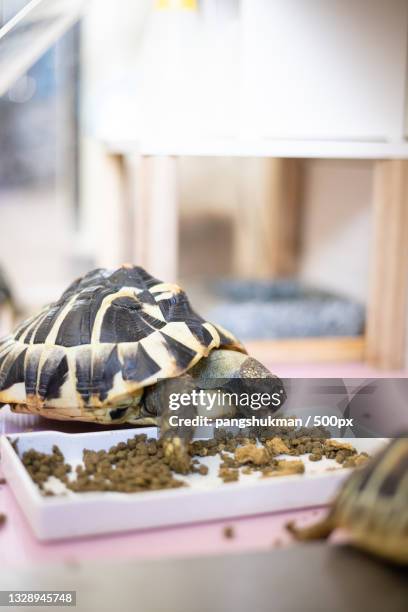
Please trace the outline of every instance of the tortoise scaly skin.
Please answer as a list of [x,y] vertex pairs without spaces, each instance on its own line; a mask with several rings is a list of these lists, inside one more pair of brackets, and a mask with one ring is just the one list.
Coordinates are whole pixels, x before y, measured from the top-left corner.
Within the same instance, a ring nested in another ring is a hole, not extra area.
[[[176,285],[156,280],[141,267],[125,265],[116,270],[96,269],[71,284],[58,301],[45,307],[40,313],[25,321],[10,335],[0,341],[0,404],[10,404],[12,411],[34,413],[51,419],[74,420],[113,425],[128,423],[135,425],[154,425],[162,415],[167,389],[165,380],[186,376],[190,389],[195,383],[194,366],[205,359],[207,377],[244,378],[273,377],[264,366],[247,355],[244,347],[232,334],[218,326],[206,321],[193,310],[184,291]],[[144,398],[145,389],[149,390],[150,401]],[[160,387],[160,395],[154,394],[155,387]],[[174,446],[169,444],[169,454]]]
[[356,469],[342,487],[326,518],[314,525],[300,529],[292,524],[287,525],[289,529],[298,540],[325,539],[337,528],[345,528],[350,535],[351,543],[361,549],[392,562],[404,565],[408,565],[408,437],[393,439],[388,445],[363,467]]

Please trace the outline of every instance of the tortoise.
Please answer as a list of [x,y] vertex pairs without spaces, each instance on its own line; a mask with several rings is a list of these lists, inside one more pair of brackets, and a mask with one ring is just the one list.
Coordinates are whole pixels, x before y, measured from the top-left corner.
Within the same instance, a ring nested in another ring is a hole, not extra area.
[[[108,425],[156,425],[160,416],[163,435],[168,429],[169,411],[165,412],[167,381],[178,378],[189,391],[198,385],[198,378],[246,379],[263,378],[282,384],[263,365],[248,355],[244,347],[231,333],[219,326],[206,321],[193,310],[185,293],[179,286],[157,280],[141,267],[126,264],[114,270],[97,269],[74,281],[58,300],[18,326],[13,333],[0,341],[0,404],[9,404],[14,412],[34,413],[52,419],[85,421]],[[181,441],[175,436],[166,446],[168,455],[187,458]]]
[[400,437],[394,439],[382,450],[362,467],[357,467],[341,488],[326,517],[317,523],[308,527],[300,528],[290,522],[287,526],[297,540],[325,539],[338,527],[347,529],[351,537],[351,543],[356,547],[389,561],[403,565],[408,565],[408,437]]

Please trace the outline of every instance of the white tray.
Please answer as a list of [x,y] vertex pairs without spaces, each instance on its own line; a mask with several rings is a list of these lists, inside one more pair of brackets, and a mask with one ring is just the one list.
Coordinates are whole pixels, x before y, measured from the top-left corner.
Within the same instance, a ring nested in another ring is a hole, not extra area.
[[[36,536],[41,540],[50,540],[172,525],[294,509],[325,504],[330,501],[339,485],[350,471],[327,459],[317,462],[310,462],[305,454],[303,457],[306,469],[305,474],[270,478],[261,478],[259,474],[241,475],[239,482],[225,483],[217,477],[219,457],[198,458],[209,467],[209,474],[204,477],[196,473],[183,478],[190,486],[177,489],[135,493],[98,492],[80,493],[69,492],[63,496],[43,497],[31,479],[9,441],[18,438],[18,451],[22,453],[32,448],[41,452],[51,452],[53,444],[58,444],[67,462],[74,466],[82,463],[82,452],[84,448],[95,450],[106,449],[137,434],[145,433],[150,437],[156,437],[156,428],[139,428],[76,434],[69,434],[52,431],[27,433],[1,438],[1,453],[3,473]],[[374,452],[384,443],[384,439],[349,439],[358,451]],[[327,472],[327,467],[336,468]]]

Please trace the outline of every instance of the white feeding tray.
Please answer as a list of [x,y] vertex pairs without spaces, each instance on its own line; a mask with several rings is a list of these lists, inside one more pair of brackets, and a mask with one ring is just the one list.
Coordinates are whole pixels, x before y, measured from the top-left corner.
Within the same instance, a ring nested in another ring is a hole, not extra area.
[[[200,462],[210,467],[208,475],[194,474],[176,477],[184,480],[190,486],[173,489],[132,493],[102,492],[75,493],[68,490],[66,494],[44,497],[32,480],[10,442],[18,438],[18,450],[20,454],[30,449],[50,453],[54,444],[58,445],[68,463],[74,468],[82,462],[82,449],[99,450],[108,450],[111,446],[143,433],[152,438],[157,436],[156,428],[139,428],[76,434],[69,434],[52,431],[25,433],[1,438],[1,454],[3,473],[29,523],[38,540],[50,540],[166,526],[302,508],[326,504],[330,501],[339,485],[350,472],[332,460],[323,459],[318,462],[311,462],[304,454],[305,474],[266,478],[261,478],[259,473],[241,474],[238,482],[225,483],[217,476],[220,456],[199,458]],[[374,452],[384,444],[384,439],[348,439],[358,451]]]

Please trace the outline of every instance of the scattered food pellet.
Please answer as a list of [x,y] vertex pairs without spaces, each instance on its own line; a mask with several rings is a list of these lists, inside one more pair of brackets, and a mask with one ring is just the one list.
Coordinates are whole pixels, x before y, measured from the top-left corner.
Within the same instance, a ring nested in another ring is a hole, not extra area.
[[369,456],[365,453],[361,453],[348,458],[343,463],[343,467],[349,468],[353,468],[358,467],[365,464],[369,459]]
[[221,468],[219,470],[219,476],[223,481],[225,483],[238,481],[239,477],[239,470],[237,469]]
[[227,539],[231,539],[235,538],[235,531],[233,527],[234,526],[225,526],[223,530],[223,536]]
[[282,454],[286,454],[290,453],[290,450],[287,445],[283,442],[281,438],[277,437],[275,437],[269,440],[266,440],[265,444],[267,448],[270,452],[271,453],[275,455]]
[[344,462],[346,458],[344,453],[341,451],[339,451],[336,456],[335,460],[339,463],[343,463]]
[[270,457],[265,447],[258,447],[253,444],[248,444],[235,450],[235,457],[236,461],[240,464],[248,463],[252,463],[255,465],[265,465],[269,461]]
[[0,527],[1,527],[5,524],[6,520],[6,515],[4,513],[0,513]]
[[270,477],[283,476],[295,474],[303,474],[305,470],[305,466],[302,460],[297,460],[289,461],[287,460],[281,460],[277,462],[276,467],[269,470],[267,469],[263,471],[263,477]]
[[6,484],[6,479],[3,477],[1,477],[0,480],[0,485]]
[[325,441],[325,447],[330,449],[339,450],[351,451],[353,453],[357,452],[356,451],[356,450],[350,443],[333,439],[329,439]]

